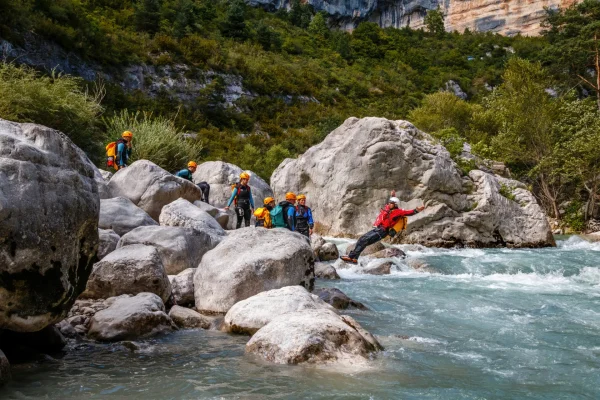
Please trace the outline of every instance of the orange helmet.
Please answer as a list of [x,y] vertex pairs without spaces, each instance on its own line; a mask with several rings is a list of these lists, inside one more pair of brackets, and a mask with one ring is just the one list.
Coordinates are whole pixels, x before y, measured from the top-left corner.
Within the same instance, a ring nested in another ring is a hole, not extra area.
[[296,196],[293,192],[290,192],[286,193],[285,199],[288,200],[294,201],[296,200]]
[[299,201],[304,199],[305,201],[306,197],[304,194],[301,194],[297,196],[297,200]]
[[193,161],[189,161],[187,165],[189,169],[189,167],[191,167],[196,168],[197,167],[197,163]]
[[132,132],[128,131],[124,131],[122,135],[123,138],[132,138],[133,136]]
[[264,199],[263,204],[266,205],[270,204],[270,203],[275,201],[274,198],[270,197],[268,197]]
[[244,172],[243,171],[240,175],[240,179],[250,179],[250,175],[248,173]]

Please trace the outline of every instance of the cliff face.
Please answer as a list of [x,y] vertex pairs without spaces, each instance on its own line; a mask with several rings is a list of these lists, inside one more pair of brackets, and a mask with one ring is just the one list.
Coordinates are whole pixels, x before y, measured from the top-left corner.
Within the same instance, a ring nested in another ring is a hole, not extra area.
[[[418,29],[423,26],[423,20],[427,10],[435,9],[439,6],[444,13],[447,31],[463,31],[467,28],[473,31],[487,31],[496,32],[506,35],[515,35],[519,33],[532,36],[540,34],[541,30],[540,24],[545,14],[544,8],[563,8],[571,5],[578,0],[361,0],[304,0],[314,7],[316,11],[326,11],[342,29],[352,30],[358,22],[366,20],[378,23],[381,27],[394,27],[399,28],[407,26]],[[248,0],[251,5],[265,7],[268,11],[290,6],[291,0]]]

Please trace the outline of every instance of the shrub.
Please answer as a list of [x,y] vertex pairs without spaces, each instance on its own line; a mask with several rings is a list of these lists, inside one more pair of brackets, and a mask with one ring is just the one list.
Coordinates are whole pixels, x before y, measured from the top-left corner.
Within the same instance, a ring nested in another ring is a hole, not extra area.
[[91,155],[93,159],[98,160],[101,154],[101,143],[103,138],[99,126],[99,117],[103,110],[100,103],[103,93],[103,87],[98,87],[95,93],[90,94],[85,88],[82,79],[60,74],[43,75],[28,67],[0,63],[0,117],[17,122],[29,122],[41,124],[58,130],[69,136],[75,144]]
[[105,119],[107,132],[116,140],[124,130],[129,130],[133,132],[132,162],[137,160],[144,159],[151,161],[169,172],[173,172],[183,167],[191,160],[198,161],[203,147],[201,141],[185,138],[184,133],[176,128],[173,120],[162,117],[155,117],[150,113],[131,112],[125,110],[109,119]]
[[513,193],[511,187],[505,184],[501,184],[500,187],[499,193],[504,197],[508,199],[508,200],[515,201],[516,197]]
[[181,40],[180,45],[183,54],[187,60],[197,65],[200,64],[207,64],[208,60],[219,53],[219,47],[217,42],[213,40],[203,38],[197,35],[191,35]]

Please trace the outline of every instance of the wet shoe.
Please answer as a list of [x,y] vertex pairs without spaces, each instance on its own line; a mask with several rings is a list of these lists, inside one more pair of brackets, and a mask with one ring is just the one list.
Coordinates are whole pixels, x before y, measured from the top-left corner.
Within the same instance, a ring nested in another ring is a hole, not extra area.
[[341,256],[340,259],[344,261],[349,263],[356,264],[358,263],[357,259],[354,259],[347,256]]

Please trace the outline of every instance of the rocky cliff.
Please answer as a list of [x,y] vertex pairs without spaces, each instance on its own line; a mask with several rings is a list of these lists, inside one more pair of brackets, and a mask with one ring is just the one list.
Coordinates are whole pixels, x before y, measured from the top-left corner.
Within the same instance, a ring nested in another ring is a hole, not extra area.
[[[419,28],[423,26],[423,20],[428,10],[440,8],[445,14],[446,30],[463,32],[467,28],[473,31],[487,31],[496,32],[506,35],[515,35],[519,33],[525,35],[538,35],[541,30],[540,24],[545,14],[544,8],[567,7],[577,1],[575,0],[430,0],[368,0],[364,1],[354,0],[334,0],[330,1],[316,0],[306,0],[317,11],[326,11],[341,28],[351,30],[355,27],[358,22],[366,20],[378,23],[381,27],[392,27],[399,28],[407,26],[414,28]],[[248,0],[250,4],[272,10],[290,6],[291,1],[285,0]]]

